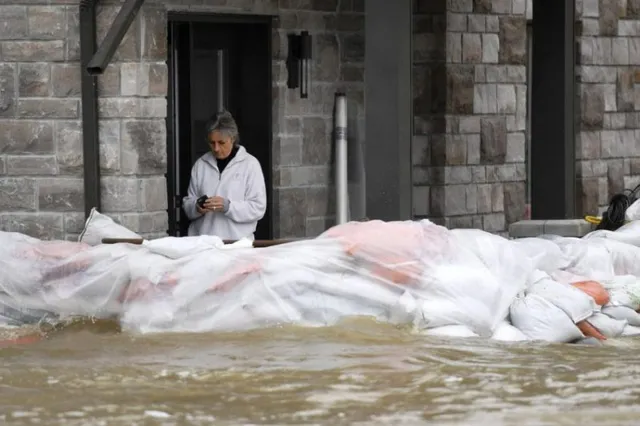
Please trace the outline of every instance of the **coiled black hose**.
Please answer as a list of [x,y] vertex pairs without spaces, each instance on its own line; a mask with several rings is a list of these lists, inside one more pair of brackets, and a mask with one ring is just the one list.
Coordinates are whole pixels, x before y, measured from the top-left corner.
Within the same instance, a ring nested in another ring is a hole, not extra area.
[[625,222],[625,214],[628,207],[638,199],[638,193],[640,190],[640,184],[632,190],[626,190],[619,194],[615,194],[611,199],[607,210],[603,213],[601,222],[596,227],[597,230],[607,230],[614,231],[623,226]]

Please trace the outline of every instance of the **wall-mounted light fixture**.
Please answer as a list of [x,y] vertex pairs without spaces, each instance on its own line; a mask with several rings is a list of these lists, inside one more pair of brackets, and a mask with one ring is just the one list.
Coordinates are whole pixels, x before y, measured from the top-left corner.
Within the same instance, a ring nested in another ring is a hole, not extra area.
[[287,87],[293,89],[300,87],[300,98],[307,98],[309,91],[311,75],[311,60],[312,56],[311,37],[307,31],[303,31],[299,34],[290,34],[288,37],[288,45],[287,70],[288,74]]

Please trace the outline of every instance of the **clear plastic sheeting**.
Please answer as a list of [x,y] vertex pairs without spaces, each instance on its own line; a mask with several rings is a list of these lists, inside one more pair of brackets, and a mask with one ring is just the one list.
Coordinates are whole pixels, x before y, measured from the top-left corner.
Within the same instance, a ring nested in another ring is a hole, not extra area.
[[511,240],[479,230],[450,230],[426,220],[387,222],[380,221],[352,222],[331,228],[317,238],[262,248],[253,248],[251,241],[242,240],[230,245],[212,236],[155,239],[137,244],[100,244],[101,239],[122,237],[122,226],[94,210],[86,225],[81,242],[43,241],[16,233],[0,232],[0,324],[13,325],[60,321],[73,316],[116,319],[125,330],[136,333],[234,331],[289,324],[312,327],[332,325],[348,317],[367,316],[383,322],[407,326],[426,335],[459,338],[488,338],[499,341],[539,340],[565,343],[589,336],[603,338],[635,335],[640,319],[640,248],[613,238],[568,238],[552,236]]

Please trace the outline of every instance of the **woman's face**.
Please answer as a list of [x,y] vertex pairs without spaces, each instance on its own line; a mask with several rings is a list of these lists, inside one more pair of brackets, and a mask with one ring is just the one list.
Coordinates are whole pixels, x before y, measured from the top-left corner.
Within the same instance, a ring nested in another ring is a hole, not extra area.
[[215,130],[209,134],[209,142],[210,148],[215,158],[219,160],[223,160],[227,158],[230,154],[233,148],[233,140],[219,131]]

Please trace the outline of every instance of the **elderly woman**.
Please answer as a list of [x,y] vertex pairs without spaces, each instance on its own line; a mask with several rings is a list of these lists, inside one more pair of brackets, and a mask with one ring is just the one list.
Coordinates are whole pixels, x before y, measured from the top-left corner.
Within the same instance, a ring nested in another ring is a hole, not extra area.
[[235,120],[229,112],[223,111],[214,116],[206,125],[207,140],[211,150],[196,161],[192,169],[188,195],[183,200],[183,208],[191,221],[188,236],[214,235],[224,239],[254,238],[257,222],[264,217],[266,209],[266,189],[262,169],[257,159],[246,151],[239,143],[238,130]]

